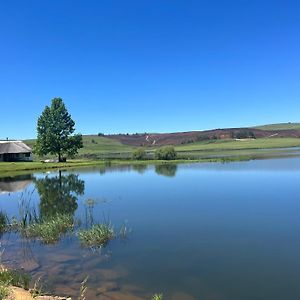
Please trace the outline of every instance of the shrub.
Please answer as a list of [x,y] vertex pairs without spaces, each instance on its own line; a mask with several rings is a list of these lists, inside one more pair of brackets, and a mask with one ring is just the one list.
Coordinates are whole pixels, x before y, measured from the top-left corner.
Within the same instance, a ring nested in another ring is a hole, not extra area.
[[176,151],[175,151],[174,147],[170,146],[166,146],[156,150],[155,153],[155,158],[159,160],[172,160],[176,159],[177,155]]
[[135,149],[132,154],[132,158],[136,160],[142,160],[146,159],[146,152],[144,148],[140,147],[140,148]]

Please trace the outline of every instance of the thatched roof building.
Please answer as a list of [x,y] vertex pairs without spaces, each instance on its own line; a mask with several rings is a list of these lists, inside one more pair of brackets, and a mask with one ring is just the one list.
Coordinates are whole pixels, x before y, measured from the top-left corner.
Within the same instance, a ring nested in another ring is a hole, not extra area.
[[0,161],[32,161],[32,149],[26,145],[26,144],[21,141],[0,141]]

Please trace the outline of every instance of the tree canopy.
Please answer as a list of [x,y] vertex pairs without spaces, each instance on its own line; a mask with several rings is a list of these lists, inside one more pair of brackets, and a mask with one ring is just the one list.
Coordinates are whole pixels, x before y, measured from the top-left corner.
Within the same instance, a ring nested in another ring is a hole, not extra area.
[[174,147],[170,146],[167,146],[160,148],[155,151],[155,158],[159,160],[172,160],[176,159],[177,155],[176,151],[175,151]]
[[49,154],[58,155],[59,162],[65,160],[65,156],[74,156],[79,151],[77,150],[83,147],[82,140],[82,136],[79,134],[72,135],[75,130],[75,123],[72,119],[65,106],[61,98],[53,98],[52,101],[51,106],[46,106],[40,117],[38,118],[37,127],[37,139],[35,147],[35,152],[39,155],[45,155]]
[[136,160],[144,160],[148,157],[147,156],[145,149],[141,147],[142,148],[138,148],[134,150],[132,154],[132,158]]

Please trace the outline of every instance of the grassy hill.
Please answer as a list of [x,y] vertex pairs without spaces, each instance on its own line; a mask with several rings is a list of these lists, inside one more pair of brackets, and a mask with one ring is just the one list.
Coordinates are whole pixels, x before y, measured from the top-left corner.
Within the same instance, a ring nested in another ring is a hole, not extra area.
[[[83,158],[121,158],[126,157],[131,154],[133,148],[132,146],[124,145],[118,141],[113,139],[101,136],[95,135],[83,135],[83,148],[79,150],[79,156]],[[24,142],[31,148],[34,146],[35,140],[25,140]]]
[[[147,133],[130,135],[124,134],[100,136],[96,135],[83,135],[83,148],[79,150],[78,158],[97,159],[126,159],[131,158],[133,149],[142,145],[147,149],[149,156],[153,156],[154,151],[159,147],[166,145],[174,145],[180,158],[198,158],[248,155],[252,156],[257,154],[261,155],[261,149],[277,149],[276,152],[281,151],[279,148],[300,147],[300,123],[282,123],[259,126],[254,128],[234,128],[218,129],[203,131],[151,134]],[[35,140],[28,140],[24,142],[33,147]]]
[[192,144],[176,146],[175,149],[178,151],[192,151],[211,150],[215,151],[219,150],[232,150],[255,149],[266,149],[279,148],[296,147],[300,147],[300,138],[261,138],[259,139],[232,140],[217,140],[208,142],[192,143]]
[[290,123],[284,123],[270,124],[258,126],[252,127],[254,128],[262,130],[300,130],[300,123],[292,123],[288,122]]

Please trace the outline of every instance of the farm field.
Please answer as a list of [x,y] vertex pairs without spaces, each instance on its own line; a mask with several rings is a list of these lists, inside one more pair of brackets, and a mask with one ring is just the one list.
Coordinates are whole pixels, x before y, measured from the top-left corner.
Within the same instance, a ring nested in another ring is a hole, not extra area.
[[270,124],[258,126],[252,127],[254,128],[262,130],[300,130],[300,123],[279,123],[275,124]]
[[230,150],[253,149],[258,149],[279,148],[283,148],[296,147],[300,146],[300,139],[296,138],[263,138],[259,139],[255,139],[233,140],[218,140],[203,142],[195,143],[184,145],[177,146],[174,148],[178,151],[206,150]]

